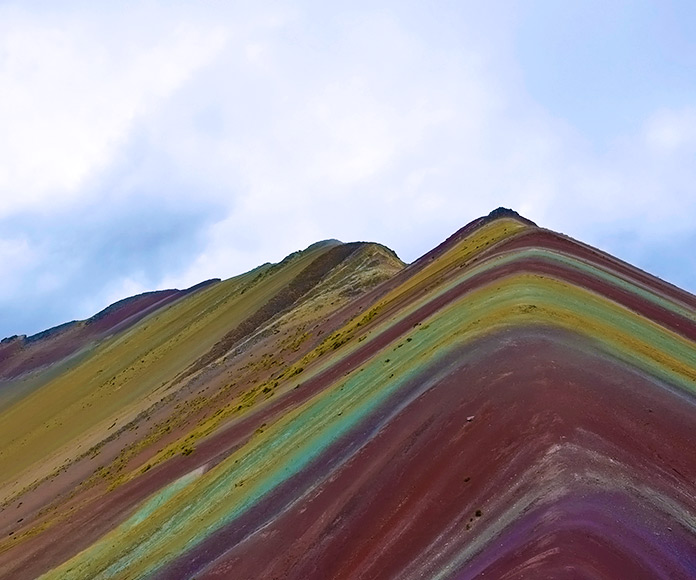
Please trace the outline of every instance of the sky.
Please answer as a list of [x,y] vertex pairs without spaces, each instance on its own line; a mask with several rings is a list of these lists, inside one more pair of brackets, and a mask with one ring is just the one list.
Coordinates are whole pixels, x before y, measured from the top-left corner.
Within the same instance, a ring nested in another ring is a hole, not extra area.
[[377,241],[391,247],[404,261],[412,262],[465,224],[499,206],[511,207],[537,223],[601,248],[694,293],[696,287],[696,2],[660,0],[361,1],[215,1],[61,2],[0,0],[0,336],[34,333],[69,320],[86,318],[118,299],[149,290],[190,286],[208,278],[233,276],[324,239]]

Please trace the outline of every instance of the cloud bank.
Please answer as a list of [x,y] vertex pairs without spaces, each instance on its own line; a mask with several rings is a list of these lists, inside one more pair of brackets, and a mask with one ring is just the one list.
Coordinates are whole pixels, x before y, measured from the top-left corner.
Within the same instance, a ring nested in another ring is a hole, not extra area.
[[[32,333],[73,318],[85,318],[116,299],[148,289],[190,286],[206,278],[231,276],[326,238],[382,241],[405,259],[411,261],[469,221],[503,204],[536,221],[603,248],[690,289],[696,290],[691,244],[696,238],[696,81],[685,82],[681,74],[696,53],[693,32],[685,28],[687,4],[647,3],[628,12],[623,4],[569,3],[566,12],[547,2],[448,3],[358,2],[342,8],[314,2],[198,3],[154,2],[117,4],[0,3],[0,307],[0,334]],[[647,91],[651,77],[661,90]]]

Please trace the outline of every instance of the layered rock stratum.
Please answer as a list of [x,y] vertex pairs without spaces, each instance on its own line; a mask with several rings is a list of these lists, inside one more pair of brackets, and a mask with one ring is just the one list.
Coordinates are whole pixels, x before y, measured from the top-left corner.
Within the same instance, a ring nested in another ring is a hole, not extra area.
[[326,241],[227,281],[211,280],[188,290],[149,293],[122,301],[86,321],[76,321],[31,337],[13,337],[0,342],[0,578],[276,578],[315,579],[344,578],[696,578],[696,297],[592,247],[540,227],[503,208],[472,222],[410,266],[380,244]]

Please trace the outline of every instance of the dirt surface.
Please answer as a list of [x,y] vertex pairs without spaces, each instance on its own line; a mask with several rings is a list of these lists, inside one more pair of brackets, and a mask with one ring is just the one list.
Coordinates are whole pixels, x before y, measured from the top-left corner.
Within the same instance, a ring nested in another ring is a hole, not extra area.
[[[29,343],[57,348],[89,331],[116,337],[95,356],[87,352],[71,364],[98,372],[108,364],[120,371],[95,383],[115,410],[75,441],[88,447],[49,477],[0,505],[0,575],[20,580],[48,573],[47,577],[266,578],[692,578],[696,567],[696,298],[598,250],[542,228],[502,207],[462,229],[405,269],[393,252],[374,244],[325,242],[200,293],[144,295],[118,304],[85,323],[70,324],[32,339],[16,338],[0,346],[18,369],[27,359],[17,355]],[[46,384],[27,382],[37,400],[56,387],[50,371],[71,388],[59,365],[48,365]],[[110,389],[140,388],[144,380],[154,385],[120,408]]]
[[[366,424],[330,448],[312,467],[274,492],[244,518],[225,528],[161,571],[159,577],[227,578],[232,571],[239,578],[303,578],[410,577],[416,569],[428,576],[454,564],[451,577],[545,577],[558,572],[569,578],[591,570],[601,578],[618,578],[630,571],[633,578],[690,578],[696,564],[696,539],[686,525],[676,525],[658,498],[673,497],[693,503],[696,477],[696,409],[666,387],[656,388],[655,383],[596,352],[593,345],[568,334],[548,329],[535,331],[515,330],[492,336],[454,355],[417,377]],[[458,554],[472,550],[472,560],[456,565]],[[507,523],[494,542],[480,540]],[[523,513],[514,513],[513,505],[525,501]],[[444,368],[447,374],[436,382],[431,381]],[[199,565],[213,560],[201,576]]]

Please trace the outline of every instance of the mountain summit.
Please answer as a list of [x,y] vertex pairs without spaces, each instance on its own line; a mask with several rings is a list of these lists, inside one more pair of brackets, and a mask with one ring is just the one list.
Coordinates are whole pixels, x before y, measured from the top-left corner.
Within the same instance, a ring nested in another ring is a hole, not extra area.
[[409,266],[381,244],[328,240],[232,279],[209,281],[188,290],[146,294],[118,303],[97,316],[30,337],[14,337],[0,343],[0,576],[4,578],[319,578],[694,578],[696,562],[696,297],[603,252],[541,227],[505,208],[473,221]]

